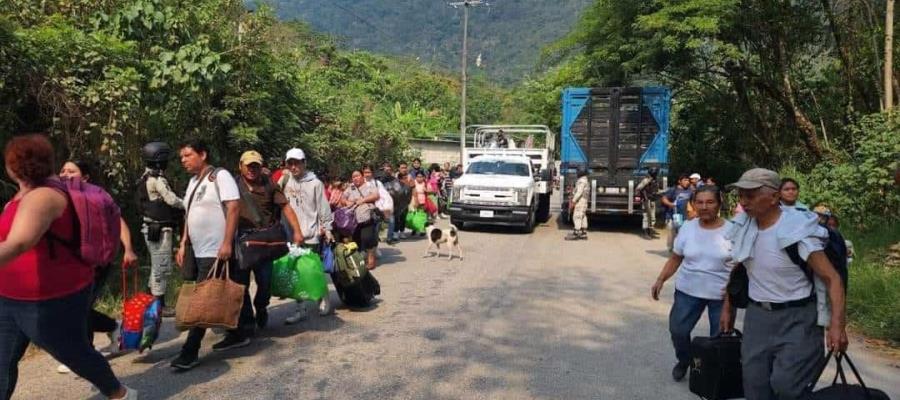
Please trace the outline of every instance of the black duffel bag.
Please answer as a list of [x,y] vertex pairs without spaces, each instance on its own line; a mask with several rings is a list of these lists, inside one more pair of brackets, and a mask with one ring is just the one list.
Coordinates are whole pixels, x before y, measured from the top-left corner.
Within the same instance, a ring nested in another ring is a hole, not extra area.
[[741,350],[742,336],[741,332],[735,329],[732,334],[721,333],[713,337],[694,337],[691,343],[691,368],[689,380],[689,390],[704,399],[712,400],[740,398],[744,397],[743,388],[741,356]]
[[288,253],[288,244],[287,237],[282,225],[279,223],[267,228],[247,231],[242,232],[237,241],[236,256],[240,270],[248,270],[264,263],[271,262],[282,257]]
[[[806,392],[806,396],[802,399],[811,400],[890,400],[889,396],[881,390],[868,388],[863,381],[858,371],[850,359],[844,351],[836,354],[830,351],[823,361],[815,378],[807,387]],[[832,357],[834,357],[836,364],[836,373],[831,386],[813,391],[814,388]],[[846,361],[859,384],[848,384],[843,367],[843,361]]]

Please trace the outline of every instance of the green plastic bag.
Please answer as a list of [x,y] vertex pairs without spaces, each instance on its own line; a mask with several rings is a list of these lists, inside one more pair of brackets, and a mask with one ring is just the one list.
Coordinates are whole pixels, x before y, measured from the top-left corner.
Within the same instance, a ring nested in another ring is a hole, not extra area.
[[422,209],[411,212],[408,213],[406,219],[406,227],[417,233],[421,233],[425,232],[425,225],[427,221],[427,214]]
[[304,300],[318,301],[328,293],[327,284],[327,279],[324,274],[322,261],[316,253],[309,252],[299,257],[287,255],[273,262],[272,282],[271,291],[272,296],[290,298],[298,300]]

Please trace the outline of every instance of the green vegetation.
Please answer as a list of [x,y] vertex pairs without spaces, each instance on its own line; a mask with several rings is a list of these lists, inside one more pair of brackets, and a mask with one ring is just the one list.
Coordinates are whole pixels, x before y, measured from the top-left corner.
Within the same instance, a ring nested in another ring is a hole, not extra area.
[[[138,149],[148,140],[161,139],[176,144],[188,136],[200,136],[214,144],[214,155],[219,165],[233,166],[240,151],[252,148],[275,160],[290,146],[302,146],[310,154],[314,169],[340,173],[365,161],[395,160],[406,155],[408,137],[458,130],[459,83],[453,76],[424,69],[415,62],[337,48],[333,39],[296,22],[281,23],[267,7],[249,13],[242,1],[110,0],[61,0],[41,3],[40,7],[30,0],[10,0],[0,4],[0,130],[3,136],[18,132],[49,132],[61,150],[60,158],[88,155],[100,161],[107,186],[124,200],[141,168]],[[505,93],[478,78],[470,86],[470,123],[493,122],[500,117]],[[4,183],[5,196],[13,188]]]
[[853,323],[873,337],[897,340],[900,273],[882,266],[885,245],[900,242],[900,194],[893,179],[900,166],[900,127],[897,115],[882,114],[880,99],[885,90],[879,76],[882,67],[884,2],[847,2],[835,0],[800,0],[796,1],[680,0],[631,1],[597,0],[585,12],[573,32],[546,49],[544,57],[553,66],[542,76],[526,81],[513,92],[513,99],[522,106],[519,112],[535,120],[552,121],[559,127],[559,93],[566,86],[621,86],[666,85],[674,90],[674,109],[670,157],[672,174],[697,171],[723,182],[733,182],[743,170],[757,165],[779,170],[800,180],[802,200],[810,204],[823,202],[833,209],[859,245],[857,261],[851,270],[850,315]]
[[[462,11],[449,6],[449,1],[402,0],[389,2],[378,0],[272,0],[267,2],[272,4],[280,18],[287,20],[298,19],[307,21],[318,30],[341,36],[348,47],[413,57],[430,67],[445,70],[458,70],[461,56],[461,29]],[[530,75],[539,75],[536,66],[540,57],[539,49],[564,36],[577,20],[579,15],[593,0],[489,0],[490,7],[481,6],[470,10],[469,29],[470,70],[475,75],[485,75],[492,80],[505,84],[513,84]],[[478,54],[482,56],[483,68],[475,67]]]

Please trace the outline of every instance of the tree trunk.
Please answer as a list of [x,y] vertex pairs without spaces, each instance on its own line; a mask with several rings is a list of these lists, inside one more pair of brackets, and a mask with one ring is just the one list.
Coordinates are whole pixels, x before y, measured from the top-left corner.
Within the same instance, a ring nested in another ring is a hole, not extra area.
[[789,70],[785,39],[781,32],[777,32],[776,42],[775,55],[780,81],[780,87],[779,91],[782,98],[780,102],[793,120],[797,127],[803,135],[804,143],[816,162],[822,159],[823,151],[819,142],[815,126],[800,107],[795,96]]
[[831,0],[820,0],[820,3],[829,23],[829,27],[835,42],[835,46],[842,64],[842,70],[846,85],[848,105],[853,106],[854,98],[858,98],[861,101],[860,105],[868,112],[877,108],[877,104],[870,104],[871,97],[867,95],[867,91],[863,84],[862,80],[856,79],[857,75],[854,70],[854,66],[850,54],[850,50],[844,40],[843,35],[836,20],[832,6]]
[[885,56],[884,65],[884,81],[883,85],[885,89],[885,93],[884,102],[885,110],[890,111],[893,107],[892,61],[893,43],[893,24],[894,0],[886,0],[885,32],[885,47],[884,52]]

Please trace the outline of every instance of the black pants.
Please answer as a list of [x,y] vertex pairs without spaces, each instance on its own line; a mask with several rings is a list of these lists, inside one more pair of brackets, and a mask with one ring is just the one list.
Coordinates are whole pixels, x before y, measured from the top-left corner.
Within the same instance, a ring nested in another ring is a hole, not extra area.
[[58,361],[71,369],[74,373],[90,382],[99,389],[102,394],[109,396],[121,387],[109,364],[100,353],[95,350],[88,340],[86,326],[91,288],[87,287],[79,292],[56,299],[36,301],[20,301],[0,297],[0,399],[10,399],[16,386],[18,374],[18,364],[31,342],[46,351]]
[[[233,330],[229,330],[227,334],[245,336],[252,334],[254,325],[254,317],[248,290],[245,288],[243,302],[239,317],[238,328]],[[207,329],[205,328],[191,328],[189,332],[187,339],[182,349],[182,354],[189,354],[196,356],[199,352],[200,346]],[[238,268],[236,260],[229,262],[229,269],[230,279],[238,284],[248,285],[249,281],[249,271],[243,271]],[[216,260],[215,258],[196,258],[196,262],[198,275],[197,281],[200,282],[206,280],[208,274]]]
[[406,207],[395,211],[394,217],[395,221],[395,232],[397,233],[401,232],[405,232],[406,228],[406,219],[408,212],[408,207]]
[[90,343],[94,332],[110,333],[119,327],[116,320],[98,311],[93,308],[99,297],[101,291],[105,285],[111,269],[111,265],[95,268],[95,275],[93,287],[90,296],[90,310],[87,322],[88,339]]

